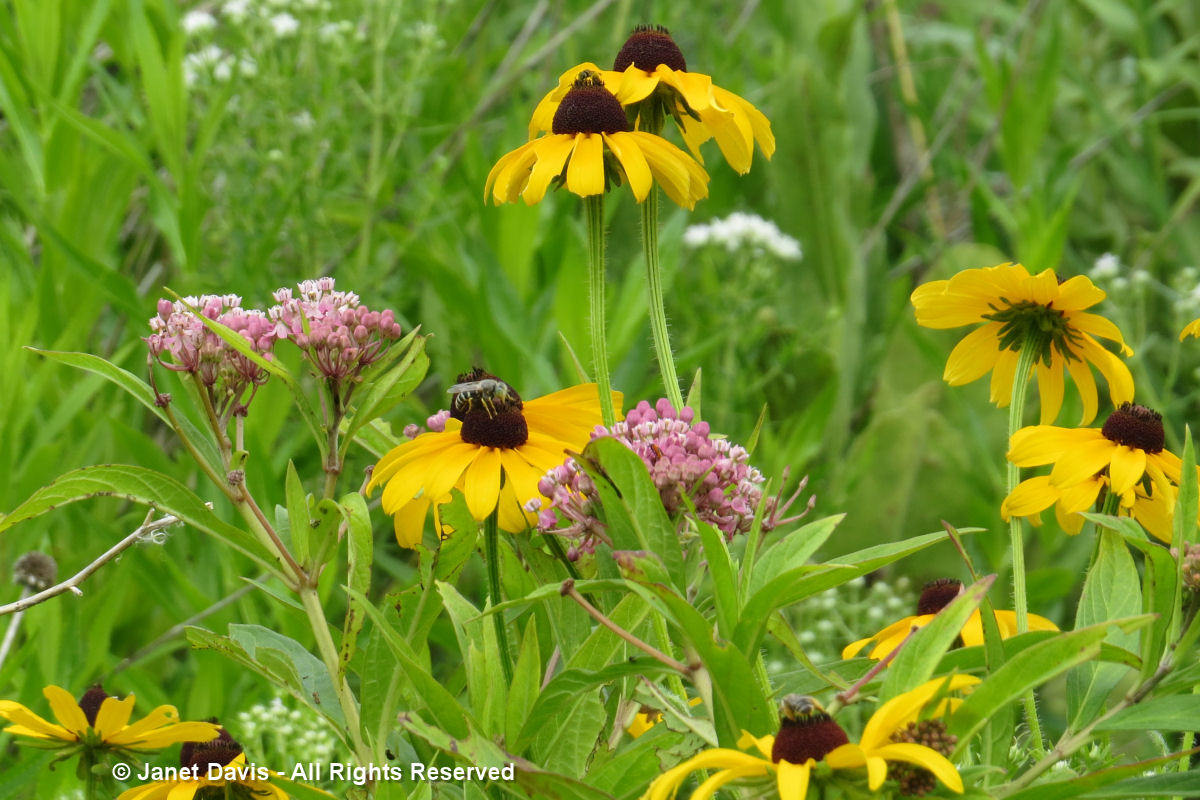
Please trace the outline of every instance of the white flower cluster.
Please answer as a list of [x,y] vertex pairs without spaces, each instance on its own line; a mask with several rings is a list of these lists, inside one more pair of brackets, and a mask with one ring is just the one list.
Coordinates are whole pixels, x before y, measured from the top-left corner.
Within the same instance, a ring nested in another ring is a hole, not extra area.
[[755,256],[768,253],[784,261],[799,261],[802,257],[802,248],[797,240],[783,233],[776,224],[757,215],[740,212],[735,212],[723,219],[713,219],[709,223],[689,226],[685,231],[683,238],[685,246],[696,249],[711,245],[724,246],[730,253],[749,249]]
[[237,56],[227,53],[215,44],[208,44],[197,51],[184,55],[183,66],[185,85],[192,86],[199,82],[202,77],[209,77],[219,83],[226,83],[235,75],[245,78],[257,75],[257,63],[253,58],[246,56]]
[[336,743],[334,737],[325,726],[318,724],[311,714],[298,709],[288,709],[277,696],[267,705],[257,704],[237,715],[239,727],[238,738],[242,743],[257,742],[260,750],[253,755],[279,763],[271,756],[279,756],[295,764],[308,763],[329,763],[333,757]]
[[[889,622],[912,613],[916,605],[908,578],[901,576],[890,583],[882,579],[875,580],[868,586],[864,578],[856,578],[844,585],[829,589],[793,607],[789,620],[807,654],[814,664],[830,663],[839,660],[844,646],[885,625]],[[770,667],[782,671],[796,666],[781,662]]]

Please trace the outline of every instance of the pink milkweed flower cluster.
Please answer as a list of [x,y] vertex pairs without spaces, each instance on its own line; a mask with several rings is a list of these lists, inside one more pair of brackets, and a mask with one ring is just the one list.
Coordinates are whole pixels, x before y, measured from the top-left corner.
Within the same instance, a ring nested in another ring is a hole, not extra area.
[[272,293],[277,304],[269,309],[267,315],[275,323],[280,336],[293,340],[322,376],[332,381],[341,381],[358,375],[363,369],[381,358],[391,344],[401,336],[401,328],[391,310],[373,311],[361,304],[357,294],[335,290],[334,278],[324,278],[303,281],[298,286],[298,296],[289,288],[282,288]]
[[[712,439],[708,423],[696,420],[694,411],[688,406],[676,412],[668,400],[660,399],[654,408],[644,400],[611,428],[597,427],[591,437],[613,436],[642,458],[670,516],[682,525],[694,506],[695,518],[722,531],[728,540],[751,529],[758,505],[763,504],[762,526],[765,531],[800,518],[781,518],[806,484],[804,480],[791,498],[781,504],[778,497],[763,498],[764,475],[748,463],[749,455],[745,448],[722,439]],[[552,502],[539,512],[539,530],[568,536],[574,540],[567,556],[578,557],[580,552],[593,552],[597,540],[606,541],[603,527],[594,510],[597,497],[593,482],[573,459],[547,473],[539,484],[539,491]]]
[[[191,374],[208,391],[216,412],[221,415],[227,410],[243,413],[258,386],[265,382],[269,374],[258,364],[238,351],[207,326],[197,314],[220,323],[241,334],[253,351],[267,360],[272,359],[272,350],[278,337],[277,327],[259,310],[241,308],[241,298],[235,294],[191,296],[175,302],[160,298],[157,305],[158,314],[150,320],[151,335],[145,338],[151,356],[167,369]],[[243,398],[246,389],[250,389],[250,397]]]

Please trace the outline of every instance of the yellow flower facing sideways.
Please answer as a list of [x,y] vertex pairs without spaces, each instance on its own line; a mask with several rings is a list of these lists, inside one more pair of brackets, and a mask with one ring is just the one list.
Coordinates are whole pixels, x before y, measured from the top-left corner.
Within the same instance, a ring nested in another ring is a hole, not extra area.
[[[567,450],[580,452],[589,441],[592,430],[602,423],[596,384],[581,384],[526,402],[505,382],[478,369],[460,375],[453,399],[444,430],[426,432],[388,452],[375,466],[367,492],[383,486],[382,507],[393,518],[398,544],[414,549],[421,541],[424,523],[432,506],[441,533],[445,535],[436,508],[451,499],[451,489],[462,491],[472,517],[480,522],[496,511],[500,529],[520,533],[536,522],[536,516],[524,507],[530,500],[542,497],[537,485],[547,471],[565,462]],[[613,402],[619,413],[622,394],[613,392]]]
[[1106,294],[1082,275],[1060,282],[1052,269],[1031,276],[1021,264],[1003,264],[996,267],[964,270],[948,280],[936,280],[919,286],[911,295],[918,324],[928,328],[945,329],[977,325],[950,353],[943,377],[952,386],[966,385],[991,372],[990,400],[1003,408],[1009,404],[1020,351],[1027,341],[1036,350],[1032,373],[1036,374],[1041,402],[1041,423],[1046,424],[1057,418],[1064,399],[1064,370],[1076,384],[1082,403],[1081,426],[1090,423],[1098,411],[1098,396],[1091,366],[1104,375],[1114,407],[1133,399],[1134,387],[1131,372],[1120,358],[1097,342],[1097,337],[1114,341],[1125,356],[1133,355],[1117,326],[1105,318],[1084,310],[1104,300]]
[[699,146],[711,138],[715,140],[725,159],[735,171],[743,175],[750,170],[755,142],[768,159],[774,154],[775,142],[769,120],[753,105],[739,96],[715,84],[709,75],[688,71],[683,54],[666,29],[659,26],[638,26],[618,53],[612,70],[605,70],[588,61],[563,73],[556,88],[547,94],[537,106],[530,124],[530,139],[551,128],[559,107],[570,90],[576,75],[583,70],[597,73],[623,106],[630,109],[635,129],[658,132],[653,120],[669,117],[674,120],[693,155],[702,161]]
[[[857,641],[845,647],[842,653],[844,659],[854,658],[869,644],[874,641],[875,645],[866,656],[877,661],[885,658],[900,646],[911,632],[925,626],[962,591],[962,582],[946,578],[933,581],[925,585],[918,601],[917,614],[903,618],[887,626],[871,636]],[[977,608],[968,618],[960,631],[959,637],[965,647],[981,645],[984,641],[981,613]],[[995,619],[1002,638],[1006,639],[1017,635],[1015,612],[1010,610],[994,610]],[[1029,630],[1059,630],[1054,623],[1040,615],[1028,614]]]
[[159,706],[142,719],[130,724],[134,703],[134,695],[119,699],[107,695],[99,685],[91,687],[78,702],[64,689],[55,685],[45,686],[43,691],[57,722],[49,722],[20,703],[0,699],[0,717],[12,723],[4,732],[36,740],[37,747],[62,748],[78,745],[115,751],[139,751],[158,750],[183,741],[206,741],[216,738],[220,732],[219,726],[206,722],[180,722],[176,708],[168,705]]
[[1033,518],[1054,504],[1061,527],[1069,534],[1078,533],[1084,523],[1078,512],[1096,509],[1104,491],[1118,495],[1117,514],[1134,517],[1151,534],[1164,541],[1171,542],[1173,509],[1182,470],[1180,458],[1165,448],[1165,433],[1159,413],[1139,405],[1125,403],[1110,415],[1101,428],[1063,428],[1045,425],[1031,426],[1017,431],[1012,438],[1007,459],[1020,467],[1053,466],[1050,474],[1024,479],[1003,501],[1001,511],[1006,520],[1012,516]]
[[[876,793],[888,778],[889,765],[910,765],[924,769],[953,792],[962,793],[964,787],[958,771],[945,755],[930,747],[903,740],[910,723],[920,724],[921,711],[940,695],[971,688],[980,681],[973,676],[956,675],[934,679],[881,705],[866,724],[858,743],[851,743],[844,731],[811,696],[787,695],[780,704],[781,727],[778,735],[756,737],[745,731],[737,744],[740,749],[718,748],[707,750],[668,770],[652,782],[643,800],[671,800],[693,771],[706,770],[712,772],[691,795],[692,800],[712,798],[721,787],[738,780],[771,780],[781,800],[805,800],[818,761],[837,771],[865,771],[867,787]],[[959,701],[955,698],[946,698],[936,706],[937,716],[953,710]],[[940,720],[924,720],[943,725]]]
[[504,155],[491,169],[485,184],[485,199],[490,195],[496,203],[523,201],[528,205],[539,203],[552,183],[559,183],[578,196],[586,197],[605,193],[612,181],[628,183],[638,202],[645,200],[656,181],[674,203],[689,209],[708,195],[708,174],[694,159],[662,137],[643,131],[632,129],[621,106],[595,70],[578,70],[554,115],[547,135],[537,138]]

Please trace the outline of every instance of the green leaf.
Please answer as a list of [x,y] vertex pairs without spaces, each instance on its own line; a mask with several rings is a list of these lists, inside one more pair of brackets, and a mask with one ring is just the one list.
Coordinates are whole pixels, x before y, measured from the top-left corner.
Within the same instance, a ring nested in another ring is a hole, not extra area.
[[[1110,620],[1129,617],[1142,611],[1140,600],[1140,582],[1136,566],[1122,538],[1112,530],[1101,530],[1096,555],[1088,574],[1078,606],[1076,621],[1076,629],[1104,623]],[[1108,664],[1085,664],[1067,677],[1067,716],[1072,728],[1079,728],[1088,720],[1093,719],[1106,702],[1108,695],[1129,670],[1123,666]],[[1137,637],[1119,630],[1109,630],[1105,641],[1122,648],[1137,648]]]
[[298,800],[326,800],[337,797],[318,788],[294,781],[287,777],[279,775],[272,775],[269,779],[270,783],[285,790],[289,796]]
[[503,713],[507,703],[508,684],[494,679],[493,669],[499,664],[499,651],[493,622],[481,615],[479,609],[468,600],[451,584],[438,582],[437,587],[454,629],[467,675],[467,687],[475,720],[486,733],[496,735],[503,731]]
[[949,732],[959,737],[956,752],[960,752],[991,717],[1025,692],[1078,665],[1095,658],[1099,654],[1101,641],[1107,636],[1111,625],[1125,632],[1133,631],[1153,623],[1153,615],[1143,615],[1126,619],[1110,621],[1074,631],[1061,634],[1035,644],[1009,658],[1003,666],[975,688],[955,712],[951,720]]
[[645,550],[656,554],[663,562],[676,588],[682,590],[686,584],[681,548],[675,525],[667,515],[658,490],[651,479],[642,459],[613,437],[601,437],[590,442],[578,461],[595,483],[615,550]]
[[346,723],[332,680],[323,663],[300,643],[282,634],[258,625],[230,624],[230,640],[242,647],[248,657],[262,665],[275,674],[285,676],[295,696],[343,729]]
[[279,568],[271,564],[273,560],[250,534],[221,520],[189,489],[168,475],[140,466],[108,464],[83,468],[66,473],[36,492],[6,516],[0,517],[0,532],[53,510],[62,505],[94,497],[117,497],[154,508],[161,513],[173,515],[185,523],[211,535],[255,561],[266,571],[279,575]]
[[[1177,619],[1180,599],[1180,585],[1179,562],[1171,556],[1170,552],[1156,542],[1148,541],[1136,522],[1123,517],[1119,522],[1128,524],[1125,529],[1117,529],[1127,544],[1140,550],[1146,559],[1143,574],[1143,607],[1146,612],[1159,615],[1154,625],[1142,635],[1142,644],[1140,661],[1141,681],[1149,678],[1168,651],[1168,633],[1180,623]],[[1138,529],[1136,533],[1127,532],[1128,527]]]
[[888,668],[879,697],[881,703],[923,684],[932,677],[940,659],[958,637],[963,627],[995,581],[995,575],[988,575],[966,589],[963,593],[935,615],[933,619],[918,631],[900,651]]
[[1097,730],[1150,730],[1173,731],[1193,731],[1200,727],[1200,695],[1178,695],[1151,698],[1124,709],[1098,725]]
[[341,642],[339,668],[343,676],[354,655],[358,636],[364,621],[364,612],[359,597],[367,595],[371,581],[371,568],[373,561],[373,532],[368,508],[365,499],[355,491],[341,498],[341,510],[347,522],[347,541],[348,545],[347,582],[353,594],[349,597]]
[[287,508],[288,526],[291,537],[291,549],[297,562],[307,567],[311,551],[310,542],[312,531],[309,516],[309,501],[301,483],[293,461],[289,459],[285,480],[285,496]]
[[1143,775],[1146,771],[1156,766],[1179,760],[1180,754],[1171,754],[1153,759],[1109,768],[1074,777],[1066,781],[1038,784],[1006,797],[1006,800],[1067,800],[1115,783],[1126,778]]
[[936,532],[898,542],[892,542],[867,548],[838,558],[836,563],[794,567],[767,582],[750,597],[741,610],[741,616],[732,641],[741,652],[755,652],[759,646],[769,617],[776,610],[880,568],[885,565],[915,553],[935,543],[948,540],[946,532]]
[[1126,800],[1133,798],[1192,796],[1200,793],[1200,771],[1192,771],[1179,773],[1175,772],[1131,778],[1082,795],[1086,798],[1113,798],[1117,800]]
[[697,526],[712,583],[712,588],[717,614],[718,630],[726,639],[732,635],[738,615],[738,593],[734,575],[734,569],[724,535],[714,527],[704,522],[698,522]]
[[441,504],[438,508],[439,517],[444,528],[453,531],[452,535],[442,540],[434,556],[434,565],[433,574],[438,580],[454,583],[471,556],[475,552],[479,525],[470,512],[464,495],[459,489],[452,489],[450,502]]
[[[466,737],[471,729],[468,713],[453,695],[420,664],[410,646],[388,622],[380,611],[363,596],[357,595],[364,611],[382,635],[397,663],[395,667],[413,688],[415,696],[423,702],[438,725],[450,736]],[[353,590],[347,590],[351,597],[355,594]]]
[[761,556],[754,565],[747,586],[748,594],[752,594],[780,575],[805,566],[810,558],[825,542],[845,517],[845,513],[813,521],[782,537]]
[[[415,336],[410,347],[407,338],[394,346],[399,349],[408,345],[408,349],[401,362],[382,375],[363,375],[363,382],[367,389],[366,393],[355,405],[354,413],[345,424],[344,440],[341,446],[343,456],[361,428],[389,411],[412,393],[426,376],[430,361],[424,350],[426,337]],[[408,335],[413,338],[416,330]]]
[[532,708],[538,697],[541,674],[541,659],[537,633],[537,620],[531,618],[526,626],[518,659],[514,669],[513,681],[509,689],[505,714],[504,736],[506,742],[516,742]]

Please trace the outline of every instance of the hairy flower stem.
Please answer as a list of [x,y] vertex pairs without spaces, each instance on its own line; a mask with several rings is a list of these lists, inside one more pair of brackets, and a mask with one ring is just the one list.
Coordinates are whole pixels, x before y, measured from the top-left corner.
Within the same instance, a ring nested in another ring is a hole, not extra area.
[[317,590],[315,586],[303,586],[298,593],[314,634],[318,650],[337,694],[337,699],[346,721],[346,730],[356,759],[360,765],[371,764],[371,751],[362,738],[361,721],[358,704],[339,664],[338,650],[329,631],[329,624],[325,616]]
[[658,246],[658,189],[652,186],[642,205],[642,234],[643,250],[647,273],[649,315],[657,360],[668,400],[677,411],[683,407],[683,400],[675,368],[669,337],[664,304]]
[[[494,509],[484,522],[485,557],[488,575],[490,600],[493,607],[501,603],[502,599],[499,574],[498,535],[498,509]],[[511,686],[513,679],[513,671],[503,611],[492,613],[502,669],[507,683]]]
[[560,594],[573,600],[602,625],[624,640],[666,666],[681,674],[692,674],[696,669],[681,662],[658,650],[618,625],[581,595],[575,587],[575,580],[568,579],[561,585]]
[[[1018,635],[1028,631],[1028,614],[1023,534],[1023,519],[1014,515],[1010,517],[1011,556],[1012,560],[1014,606]],[[1013,436],[1022,426],[1030,372],[1035,362],[1038,346],[1033,337],[1027,337],[1022,346],[1014,375],[1009,413],[1008,440],[1009,445]],[[1036,754],[1044,753],[1046,748],[1037,713],[1036,701],[1033,690],[1029,689],[1023,697],[1026,720],[1030,730],[1031,742]],[[1020,473],[1018,466],[1006,459],[1007,473],[1007,494],[1011,495],[1019,483]]]
[[603,193],[583,198],[587,227],[590,309],[589,320],[594,366],[598,388],[603,424],[609,428],[616,423],[615,411],[612,399],[605,326],[605,248],[603,214]]

